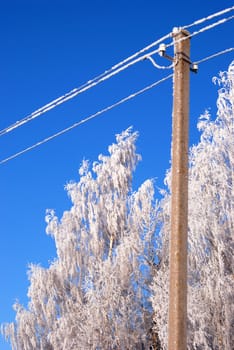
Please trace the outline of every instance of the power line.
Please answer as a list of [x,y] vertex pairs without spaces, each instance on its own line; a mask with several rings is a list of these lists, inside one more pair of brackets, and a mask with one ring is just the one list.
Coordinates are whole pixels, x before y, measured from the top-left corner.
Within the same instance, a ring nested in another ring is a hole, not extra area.
[[97,81],[95,77],[92,81],[91,79],[89,84],[85,84],[78,88],[73,90],[66,94],[60,97],[48,104],[44,106],[27,116],[21,120],[0,131],[0,137],[7,133],[38,117],[61,104],[69,100],[86,91],[102,82],[108,79],[125,70],[135,64],[148,58],[148,55],[152,55],[158,52],[160,49],[156,49],[148,54],[141,56],[130,62],[107,74],[103,73]]
[[[17,128],[23,125],[49,111],[58,106],[82,93],[104,81],[119,73],[124,70],[133,65],[146,58],[145,56],[141,56],[141,57],[132,61],[132,59],[147,51],[154,46],[158,45],[160,43],[170,37],[171,34],[167,34],[144,48],[115,65],[103,73],[88,81],[84,84],[79,87],[74,89],[67,93],[56,99],[36,110],[22,119],[1,130],[0,133],[0,137],[7,133],[12,131]],[[154,50],[152,54],[158,52],[158,50]]]
[[[130,95],[111,105],[91,115],[86,118],[59,132],[41,141],[40,141],[33,145],[1,161],[0,160],[0,165],[9,161],[45,143],[79,126],[80,125],[85,123],[92,119],[93,119],[102,114],[139,95],[158,85],[173,76],[173,74],[170,74],[164,78]],[[206,57],[195,62],[193,63],[199,64],[224,54],[234,51],[234,48],[229,48]],[[152,57],[146,57],[150,59]]]
[[224,18],[209,25],[200,29],[200,30],[194,32],[189,36],[192,37],[199,34],[211,29],[212,29],[217,26],[221,25],[233,19],[234,17],[234,15],[233,15],[231,16],[230,16],[226,18]]
[[195,21],[192,23],[188,25],[186,25],[181,28],[186,29],[187,29],[193,26],[201,24],[216,17],[220,16],[224,14],[234,10],[234,6],[232,6],[232,7],[224,9],[224,10],[217,12],[208,16]]
[[[204,32],[214,28],[225,23],[234,18],[234,14],[233,16],[227,17],[213,23],[198,30],[188,34],[188,36],[180,38],[180,39],[173,41],[170,43],[165,45],[165,48],[168,48],[178,43],[187,39],[187,38],[191,38]],[[164,67],[165,66],[160,66],[155,62],[151,56],[155,53],[160,51],[160,49],[157,50],[157,51],[149,53],[147,57],[145,58],[149,59],[154,66],[159,69],[166,69],[171,68],[177,63],[175,62],[171,65]],[[233,50],[234,49],[230,48],[219,53],[215,54],[210,57],[210,56],[205,60],[207,60],[214,57],[227,53]],[[174,28],[173,31],[177,31],[178,29],[179,28]],[[202,62],[198,62],[193,62],[197,64]],[[172,35],[173,37],[173,32]]]
[[199,61],[194,62],[195,64],[199,64],[202,63],[211,59],[227,53],[234,51],[234,48],[229,48],[224,50],[223,50],[216,53],[212,55],[211,55],[199,60]]
[[170,32],[159,39],[155,41],[149,45],[144,48],[140,50],[136,53],[124,60],[118,64],[112,67],[112,69],[116,69],[117,68],[121,65],[126,63],[130,60],[131,60],[136,57],[140,54],[144,53],[153,47],[159,44],[165,40],[172,37]]
[[5,163],[41,145],[59,136],[64,134],[69,131],[79,126],[80,125],[85,123],[92,119],[93,119],[110,110],[128,101],[158,85],[167,80],[171,78],[172,78],[173,74],[169,74],[169,75],[136,92],[128,96],[105,108],[94,113],[70,126],[44,139],[43,140],[36,143],[31,146],[26,148],[21,151],[14,154],[0,161],[0,165]]
[[[74,89],[60,97],[54,100],[33,112],[22,119],[5,128],[0,131],[0,137],[27,123],[36,118],[71,99],[95,86],[121,72],[133,65],[147,58],[151,58],[151,62],[158,68],[165,68],[159,66],[152,62],[151,56],[159,52],[159,49],[154,50],[137,58],[136,57],[143,53],[144,53],[154,46],[171,37],[171,34],[167,34],[144,48],[115,65],[111,68],[107,70],[103,73],[88,81],[84,84],[79,87]],[[230,20],[234,18],[234,16],[229,16],[231,17],[224,18],[210,25],[204,27],[199,30],[194,32],[189,35],[189,37],[192,37],[206,31],[211,29],[217,26],[225,23]],[[174,45],[174,41],[166,45],[168,47]],[[218,14],[214,14],[209,17],[212,18]],[[232,8],[224,10],[224,14],[226,11],[233,9]],[[185,39],[183,38],[178,40],[180,41]],[[168,68],[172,68],[173,65],[168,67]]]
[[[189,34],[188,37],[191,38],[204,32],[214,28],[217,26],[221,25],[233,19],[234,17],[234,15],[231,16],[226,18],[224,18],[222,19],[200,29]],[[166,45],[166,47],[169,47],[174,45],[174,43],[177,43],[182,41],[186,39],[184,38],[182,38],[174,42],[172,42]]]
[[[229,21],[233,19],[234,19],[234,15],[231,16],[226,18],[224,18],[213,23],[189,34],[188,36],[171,42],[171,43],[165,45],[166,48],[168,48],[178,43],[187,39],[187,38],[191,38],[200,34],[204,32],[214,28],[217,26],[224,24]],[[146,55],[146,58],[144,55],[143,59],[145,58],[149,59],[154,66],[159,69],[165,69],[172,68],[173,66],[173,64],[167,67],[161,66],[160,66],[150,57],[161,50],[159,49],[156,50],[151,52]],[[179,28],[174,28],[175,31],[175,29],[177,30]],[[170,36],[173,36],[173,32],[172,35]],[[230,50],[231,52],[231,49],[227,49]]]

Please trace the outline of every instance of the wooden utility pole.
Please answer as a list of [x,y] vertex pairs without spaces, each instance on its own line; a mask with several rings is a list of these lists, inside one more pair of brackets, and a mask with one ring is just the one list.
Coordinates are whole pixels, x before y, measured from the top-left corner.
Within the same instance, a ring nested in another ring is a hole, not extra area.
[[174,37],[174,58],[175,62],[174,69],[174,90],[173,113],[172,157],[172,191],[171,214],[170,260],[170,269],[169,306],[169,319],[168,350],[187,350],[187,242],[188,220],[188,131],[189,97],[190,50],[190,44],[189,33],[182,29],[176,29],[173,31]]

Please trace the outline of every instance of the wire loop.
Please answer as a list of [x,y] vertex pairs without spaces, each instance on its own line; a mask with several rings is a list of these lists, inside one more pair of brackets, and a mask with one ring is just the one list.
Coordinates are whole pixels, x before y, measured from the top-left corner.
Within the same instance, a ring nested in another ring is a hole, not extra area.
[[173,68],[175,64],[173,60],[173,63],[172,64],[168,66],[164,66],[158,65],[155,61],[151,56],[147,56],[147,58],[152,64],[155,68],[160,69],[165,69],[163,70],[167,69],[171,69]]

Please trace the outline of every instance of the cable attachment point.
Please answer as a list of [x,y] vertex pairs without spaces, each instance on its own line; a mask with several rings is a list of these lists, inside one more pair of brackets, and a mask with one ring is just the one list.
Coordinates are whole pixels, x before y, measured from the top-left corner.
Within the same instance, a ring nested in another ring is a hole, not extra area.
[[166,54],[166,51],[167,45],[163,43],[159,45],[159,47],[158,52],[159,56],[166,58],[171,61],[173,62],[174,61],[173,57],[170,56]]
[[198,73],[198,64],[196,63],[191,63],[190,70],[190,71],[194,73]]
[[166,52],[166,46],[163,42],[162,44],[160,44],[158,52],[159,56],[164,57],[164,56]]

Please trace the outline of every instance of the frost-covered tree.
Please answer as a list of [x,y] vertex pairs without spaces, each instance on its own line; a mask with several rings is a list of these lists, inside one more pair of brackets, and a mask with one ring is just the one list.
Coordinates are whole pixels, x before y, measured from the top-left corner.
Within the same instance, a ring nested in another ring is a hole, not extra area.
[[132,173],[139,159],[134,147],[137,135],[129,129],[117,136],[117,143],[109,147],[109,156],[99,155],[99,161],[94,163],[91,170],[88,161],[84,161],[80,169],[80,181],[67,184],[67,190],[72,202],[71,210],[65,212],[60,221],[53,210],[49,210],[46,215],[47,231],[54,239],[57,251],[57,258],[48,268],[32,265],[29,274],[30,285],[28,293],[29,303],[27,309],[16,303],[16,319],[14,323],[5,325],[2,332],[10,339],[13,350],[45,350],[132,349],[149,349],[152,343],[152,311],[149,300],[149,288],[155,256],[153,239],[155,231],[157,210],[154,200],[153,183],[148,180],[135,192],[131,191]]
[[[168,284],[168,255],[170,224],[171,174],[169,170],[165,180],[168,190],[162,192],[162,199],[159,206],[155,205],[153,185],[152,181],[146,180],[136,192],[132,192],[132,174],[140,157],[136,154],[135,145],[137,135],[129,129],[117,136],[117,142],[109,147],[109,156],[100,155],[98,160],[91,168],[85,160],[80,169],[80,181],[68,184],[66,187],[72,202],[71,210],[64,212],[60,221],[53,210],[48,210],[46,215],[47,231],[54,239],[57,250],[57,257],[48,268],[32,265],[29,273],[30,285],[28,293],[29,301],[27,309],[19,304],[15,304],[16,318],[14,323],[3,326],[3,332],[10,341],[14,350],[147,350],[167,350]],[[201,138],[198,144],[190,149],[189,183],[188,300],[188,350],[232,350],[234,346],[234,192],[234,61],[230,66],[228,72],[221,73],[216,82],[221,86],[217,103],[218,109],[217,118],[213,121],[207,111],[200,119],[198,127],[201,131]]]
[[[234,61],[226,72],[222,72],[216,82],[221,86],[217,102],[218,111],[216,120],[212,121],[208,111],[201,117],[197,127],[201,130],[201,138],[199,143],[190,149],[189,190],[189,204],[188,277],[188,350],[195,350],[234,350],[234,344]],[[171,175],[169,170],[166,179],[168,190],[163,196],[161,204],[161,229],[160,233],[161,247],[159,251],[160,257],[160,263],[153,284],[154,294],[152,298],[156,325],[155,328],[158,333],[163,349],[167,349],[168,280],[168,254],[170,223],[170,185]]]

